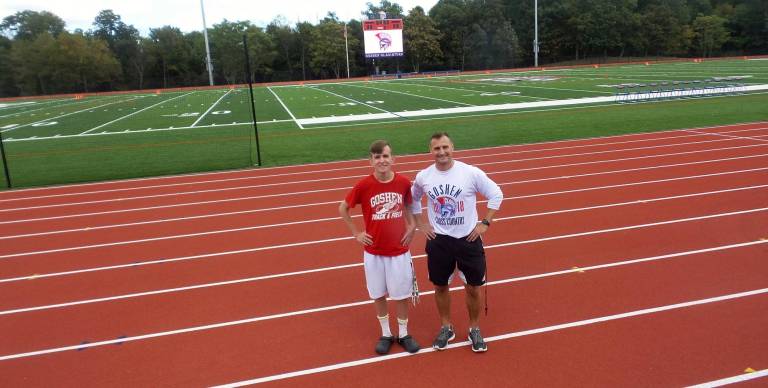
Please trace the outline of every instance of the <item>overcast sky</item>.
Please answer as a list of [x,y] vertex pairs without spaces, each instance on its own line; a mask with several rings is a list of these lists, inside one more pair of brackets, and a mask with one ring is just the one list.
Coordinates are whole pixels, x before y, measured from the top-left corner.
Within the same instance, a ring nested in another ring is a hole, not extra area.
[[[66,22],[66,28],[71,31],[77,28],[85,30],[91,29],[93,21],[98,12],[105,9],[111,9],[122,18],[123,22],[134,25],[145,37],[150,29],[170,25],[178,27],[185,32],[202,29],[202,18],[200,10],[200,0],[69,0],[65,1],[37,0],[0,0],[0,19],[24,10],[41,11],[45,10],[54,13]],[[367,1],[379,5],[379,0],[336,0],[330,1],[310,0],[204,0],[208,28],[224,19],[232,21],[249,20],[262,28],[279,15],[283,16],[293,25],[297,20],[315,23],[326,15],[328,11],[334,11],[341,20],[361,19],[361,13],[366,7]],[[406,13],[415,6],[420,5],[427,12],[438,0],[402,0],[391,2],[400,4]]]

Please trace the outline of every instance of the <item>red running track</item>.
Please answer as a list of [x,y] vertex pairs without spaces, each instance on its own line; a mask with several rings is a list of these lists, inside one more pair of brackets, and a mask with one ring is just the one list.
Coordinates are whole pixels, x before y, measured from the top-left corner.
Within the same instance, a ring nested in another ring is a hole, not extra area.
[[[454,317],[458,332],[456,346],[439,354],[428,349],[405,358],[397,346],[389,357],[374,357],[371,347],[379,332],[364,288],[359,250],[336,215],[337,203],[352,184],[370,170],[364,160],[311,165],[76,185],[0,193],[0,314],[0,381],[5,386],[203,386],[264,380],[276,385],[332,384],[353,386],[390,384],[393,373],[419,386],[476,384],[514,386],[632,385],[681,386],[743,375],[745,368],[768,369],[764,334],[768,314],[768,122],[739,125],[460,151],[456,157],[481,167],[502,186],[506,198],[498,219],[485,237],[489,264],[489,314],[481,323],[490,348],[487,354],[474,355],[465,344],[466,316],[460,289],[453,291]],[[422,345],[429,345],[438,323],[423,256],[423,237],[418,237],[412,248],[423,297],[411,316],[410,331]],[[410,176],[430,163],[428,155],[399,156],[396,169]]]

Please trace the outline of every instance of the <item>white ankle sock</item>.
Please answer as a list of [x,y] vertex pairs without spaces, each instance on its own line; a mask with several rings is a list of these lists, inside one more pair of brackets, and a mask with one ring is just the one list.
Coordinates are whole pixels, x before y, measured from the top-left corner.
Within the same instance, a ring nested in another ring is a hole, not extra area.
[[408,335],[408,328],[407,330],[408,319],[403,319],[397,318],[398,323],[399,333],[399,338],[402,338]]
[[389,337],[393,336],[392,335],[389,325],[389,318],[388,314],[380,317],[378,315],[377,317],[381,326],[382,332],[382,336]]

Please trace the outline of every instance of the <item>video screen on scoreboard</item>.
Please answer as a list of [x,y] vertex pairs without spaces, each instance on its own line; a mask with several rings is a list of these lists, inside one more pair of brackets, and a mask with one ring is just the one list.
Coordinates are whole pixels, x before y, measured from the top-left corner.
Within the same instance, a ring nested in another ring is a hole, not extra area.
[[402,19],[385,19],[381,20],[367,20],[363,21],[363,27],[365,51],[366,58],[390,57],[403,56],[403,38],[402,34],[403,24]]

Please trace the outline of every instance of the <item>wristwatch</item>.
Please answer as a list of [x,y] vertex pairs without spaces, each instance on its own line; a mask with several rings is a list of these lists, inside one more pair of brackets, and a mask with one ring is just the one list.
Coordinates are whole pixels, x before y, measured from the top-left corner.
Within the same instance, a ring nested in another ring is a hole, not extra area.
[[490,221],[486,219],[482,219],[481,222],[483,224],[487,226],[488,228],[490,225]]

